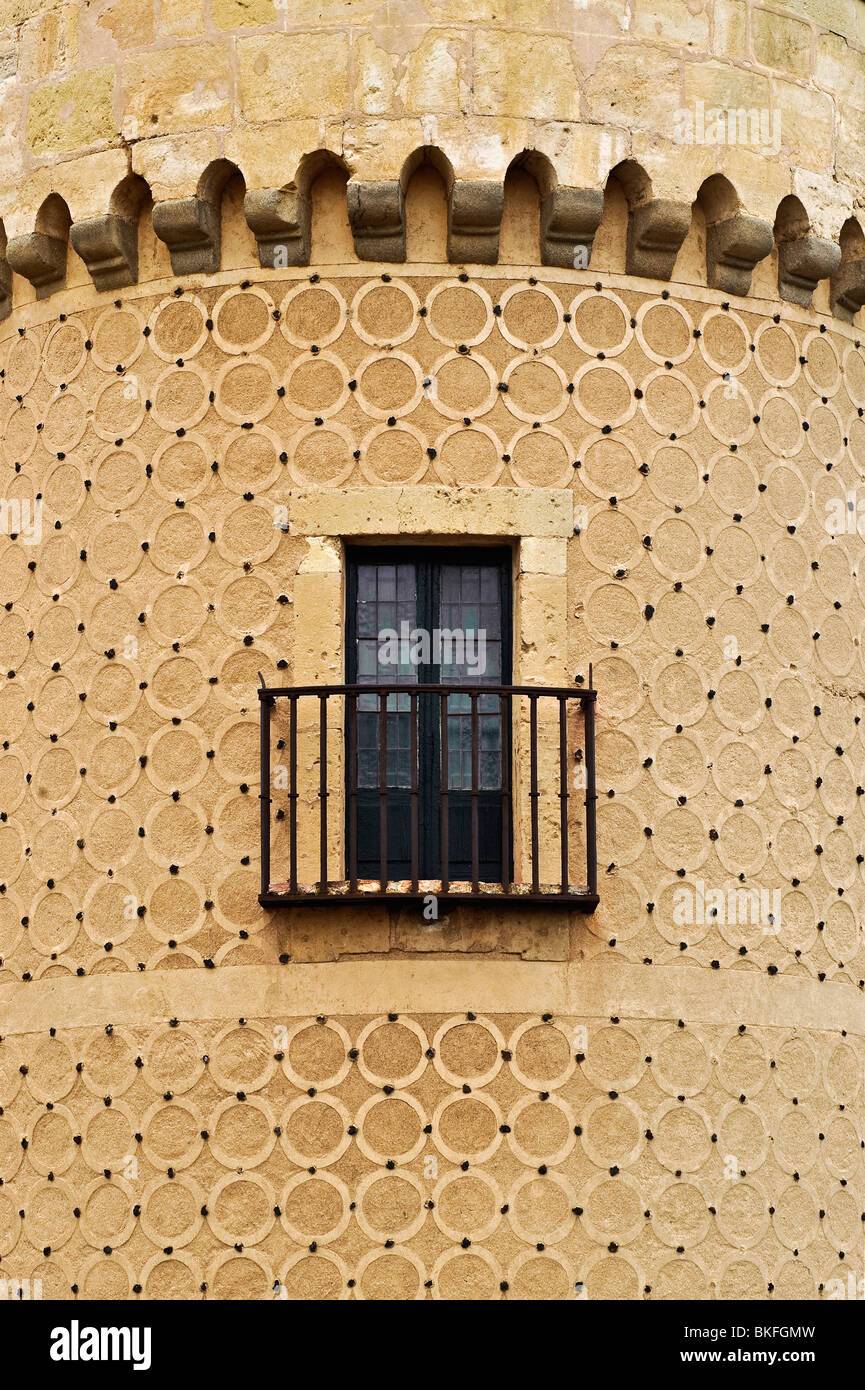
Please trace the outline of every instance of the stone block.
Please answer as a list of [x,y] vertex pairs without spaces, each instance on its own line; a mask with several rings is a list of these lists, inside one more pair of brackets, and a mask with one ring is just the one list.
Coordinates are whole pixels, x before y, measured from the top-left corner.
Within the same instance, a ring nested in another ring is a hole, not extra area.
[[213,21],[217,28],[230,31],[246,27],[258,27],[273,24],[276,19],[276,6],[273,0],[212,0],[211,11]]
[[809,25],[773,10],[754,8],[752,12],[751,27],[754,59],[762,66],[808,78],[811,68],[811,30]]
[[4,320],[10,314],[12,306],[12,274],[4,251],[0,256],[0,321]]
[[138,272],[138,225],[126,221],[111,212],[102,216],[75,223],[70,228],[70,238],[74,249],[85,263],[97,289],[107,291],[136,283]]
[[122,54],[153,44],[155,29],[153,0],[116,0],[109,7],[101,11],[96,20],[97,28],[110,33]]
[[451,190],[448,207],[448,235],[447,250],[449,262],[495,264],[498,258],[500,230],[504,203],[504,186],[502,182],[456,180]]
[[603,190],[559,187],[549,193],[543,200],[541,207],[541,259],[543,264],[568,268],[575,268],[578,248],[584,248],[585,254],[581,262],[581,269],[589,266],[595,233],[603,215]]
[[713,12],[713,48],[716,55],[726,60],[749,59],[747,12],[746,0],[715,0]]
[[691,210],[689,205],[666,199],[655,199],[631,210],[629,214],[626,257],[626,273],[649,278],[670,280],[678,252],[690,228]]
[[364,32],[355,37],[352,52],[356,76],[354,90],[353,107],[360,113],[375,116],[381,116],[393,111],[396,89],[397,73],[401,65],[399,56],[379,46],[370,33]]
[[474,32],[474,103],[477,112],[498,116],[525,116],[535,119],[579,119],[580,97],[570,42],[566,38],[545,34],[479,29]]
[[832,276],[830,289],[832,312],[840,318],[852,323],[854,315],[865,303],[865,257],[842,263],[835,275]]
[[277,113],[281,119],[343,114],[349,108],[349,48],[347,34],[330,33],[325,44],[319,32],[292,34],[272,34],[237,39],[237,64],[240,106],[245,120],[271,121]]
[[778,283],[780,298],[810,308],[812,295],[819,281],[834,275],[841,263],[841,247],[837,244],[812,235],[804,236],[778,243]]
[[637,0],[637,4],[632,7],[633,15],[629,31],[634,37],[647,38],[655,41],[707,50],[709,45],[709,21],[708,6],[699,8],[685,0]]
[[433,112],[451,113],[464,111],[468,105],[469,91],[468,71],[469,67],[468,36],[457,28],[441,30],[428,30],[423,33],[419,43],[407,56],[405,62],[405,74],[399,85],[398,92],[405,110],[425,116]]
[[36,155],[54,154],[78,149],[113,137],[116,133],[113,111],[114,65],[106,65],[53,81],[44,81],[34,89],[29,102],[26,127],[26,139],[29,149]]
[[[608,50],[593,71],[584,88],[584,103],[586,114],[595,120],[611,125],[652,131],[655,136],[668,133],[673,126],[676,111],[682,106],[682,84],[681,61],[678,55],[663,47],[646,43],[639,47],[640,61],[635,62],[635,46],[629,43],[618,43]],[[686,70],[705,64],[691,64]]]
[[261,267],[270,268],[309,264],[310,253],[311,203],[298,192],[279,189],[250,190],[245,194],[244,209],[247,222],[256,237]]
[[36,231],[10,239],[6,253],[8,264],[14,271],[30,281],[37,290],[37,297],[44,297],[62,286],[65,279],[67,255],[67,241]]
[[349,182],[347,186],[348,215],[357,256],[362,260],[400,262],[406,259],[404,192],[398,179],[370,183]]
[[178,276],[200,273],[212,273],[220,269],[221,225],[220,207],[197,197],[155,203],[153,210],[153,226],[157,236],[168,245],[174,274]]
[[55,74],[71,65],[78,57],[78,7],[71,4],[67,4],[39,15],[22,26],[19,32],[17,46],[17,75],[20,81],[34,81]]
[[201,33],[204,22],[203,16],[204,0],[161,0],[158,19],[158,33],[175,36],[190,37]]
[[764,220],[744,214],[737,214],[731,217],[713,224],[707,228],[706,243],[707,280],[710,287],[735,295],[744,296],[749,292],[754,265],[771,253],[774,244],[773,227]]
[[773,115],[779,123],[782,146],[791,165],[814,170],[823,170],[832,165],[835,143],[835,109],[833,96],[779,77],[773,80]]
[[124,95],[122,133],[131,140],[170,132],[195,131],[202,127],[231,125],[233,115],[232,104],[234,79],[227,49],[222,42],[192,46],[176,46],[160,51],[157,61],[153,53],[145,52],[131,54],[121,67],[121,86]]

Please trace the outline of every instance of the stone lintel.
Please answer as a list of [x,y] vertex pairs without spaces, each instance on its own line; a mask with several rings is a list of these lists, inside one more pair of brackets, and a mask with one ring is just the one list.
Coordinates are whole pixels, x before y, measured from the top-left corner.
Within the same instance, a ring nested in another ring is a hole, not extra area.
[[293,490],[288,495],[289,533],[309,539],[314,536],[351,537],[361,535],[378,535],[384,538],[403,534],[566,538],[573,535],[573,495],[568,489],[459,487],[418,485],[388,488],[374,486],[342,489]]

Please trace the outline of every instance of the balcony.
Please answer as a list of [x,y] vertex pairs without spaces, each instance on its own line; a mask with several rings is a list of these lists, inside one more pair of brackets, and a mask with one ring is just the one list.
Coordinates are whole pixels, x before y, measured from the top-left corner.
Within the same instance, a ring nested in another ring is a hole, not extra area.
[[598,904],[597,879],[594,708],[596,697],[589,675],[589,687],[560,688],[516,685],[366,684],[267,688],[259,689],[261,780],[261,902],[266,907],[372,902],[421,906],[432,898],[445,907],[468,902],[488,906],[563,907],[591,913]]

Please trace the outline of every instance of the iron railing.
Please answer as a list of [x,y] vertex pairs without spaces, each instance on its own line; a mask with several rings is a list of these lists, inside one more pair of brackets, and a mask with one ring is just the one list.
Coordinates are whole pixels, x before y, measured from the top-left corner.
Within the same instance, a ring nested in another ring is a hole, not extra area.
[[[421,902],[431,893],[443,904],[463,902],[544,906],[562,905],[591,913],[598,904],[597,880],[594,689],[590,686],[563,688],[519,685],[367,684],[284,687],[260,687],[261,904],[269,907],[367,901]],[[481,727],[498,721],[494,785],[483,785]],[[394,737],[396,716],[402,716],[401,773],[394,777]],[[376,730],[375,747],[360,748],[362,727],[369,733],[371,717]],[[459,734],[461,773],[454,778],[451,745]],[[433,726],[436,748],[423,747]],[[426,710],[421,740],[421,708]],[[460,845],[453,843],[458,822]]]

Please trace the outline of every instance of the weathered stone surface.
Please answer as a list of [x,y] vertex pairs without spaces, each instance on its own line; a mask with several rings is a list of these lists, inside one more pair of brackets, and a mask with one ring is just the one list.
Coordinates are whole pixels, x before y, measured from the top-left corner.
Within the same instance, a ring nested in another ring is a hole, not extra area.
[[655,199],[631,210],[628,223],[626,262],[627,273],[657,279],[670,280],[678,252],[689,230],[691,218],[690,206],[666,199]]
[[28,234],[15,237],[10,240],[7,247],[7,260],[13,270],[30,281],[36,289],[38,297],[42,297],[52,292],[63,284],[66,272],[67,244],[65,240],[34,231]]
[[573,59],[573,46],[565,37],[483,29],[476,31],[474,43],[474,98],[476,110],[514,116],[525,115],[535,119],[576,119],[579,113],[580,95]]
[[838,244],[810,235],[778,243],[778,285],[781,298],[808,308],[818,281],[833,276],[841,262],[841,250]]
[[754,266],[771,252],[774,242],[772,225],[761,219],[744,214],[737,215],[715,223],[707,228],[706,252],[708,286],[733,294],[741,296],[748,294]]
[[504,184],[495,182],[456,180],[450,194],[448,213],[448,259],[453,262],[495,264],[498,258],[500,229],[504,202]]
[[601,190],[559,187],[549,193],[541,204],[541,259],[543,264],[573,269],[578,248],[585,247],[584,268],[589,265],[595,233],[603,216],[603,194]]
[[260,264],[265,268],[309,264],[310,247],[311,206],[309,200],[296,191],[276,189],[251,190],[245,194],[244,209],[246,219],[256,238]]
[[398,179],[365,184],[350,181],[347,186],[348,214],[354,240],[356,253],[361,260],[404,261],[406,257],[404,191]]
[[321,32],[258,35],[238,39],[237,44],[237,65],[239,96],[244,118],[255,121],[271,121],[277,116],[282,120],[293,117],[327,116],[343,114],[349,105],[349,48],[347,34],[336,32],[328,35],[327,42],[323,42]]
[[114,83],[114,65],[105,65],[89,71],[40,84],[33,92],[28,106],[26,136],[28,148],[38,155],[66,152],[110,138],[116,133],[112,107]]
[[85,263],[98,290],[107,290],[134,284],[138,276],[138,226],[126,221],[111,212],[103,216],[72,224],[70,228],[70,238],[74,249]]
[[865,303],[865,258],[859,258],[842,263],[836,274],[831,277],[830,297],[833,314],[851,323],[855,314]]
[[213,272],[219,269],[221,244],[220,207],[196,197],[156,203],[153,209],[153,224],[156,235],[168,245],[173,272],[178,275]]
[[126,58],[121,70],[121,80],[124,93],[121,129],[127,139],[138,139],[168,132],[176,133],[231,124],[234,77],[229,55],[223,46],[214,43],[192,46],[175,46],[168,50],[135,53]]

